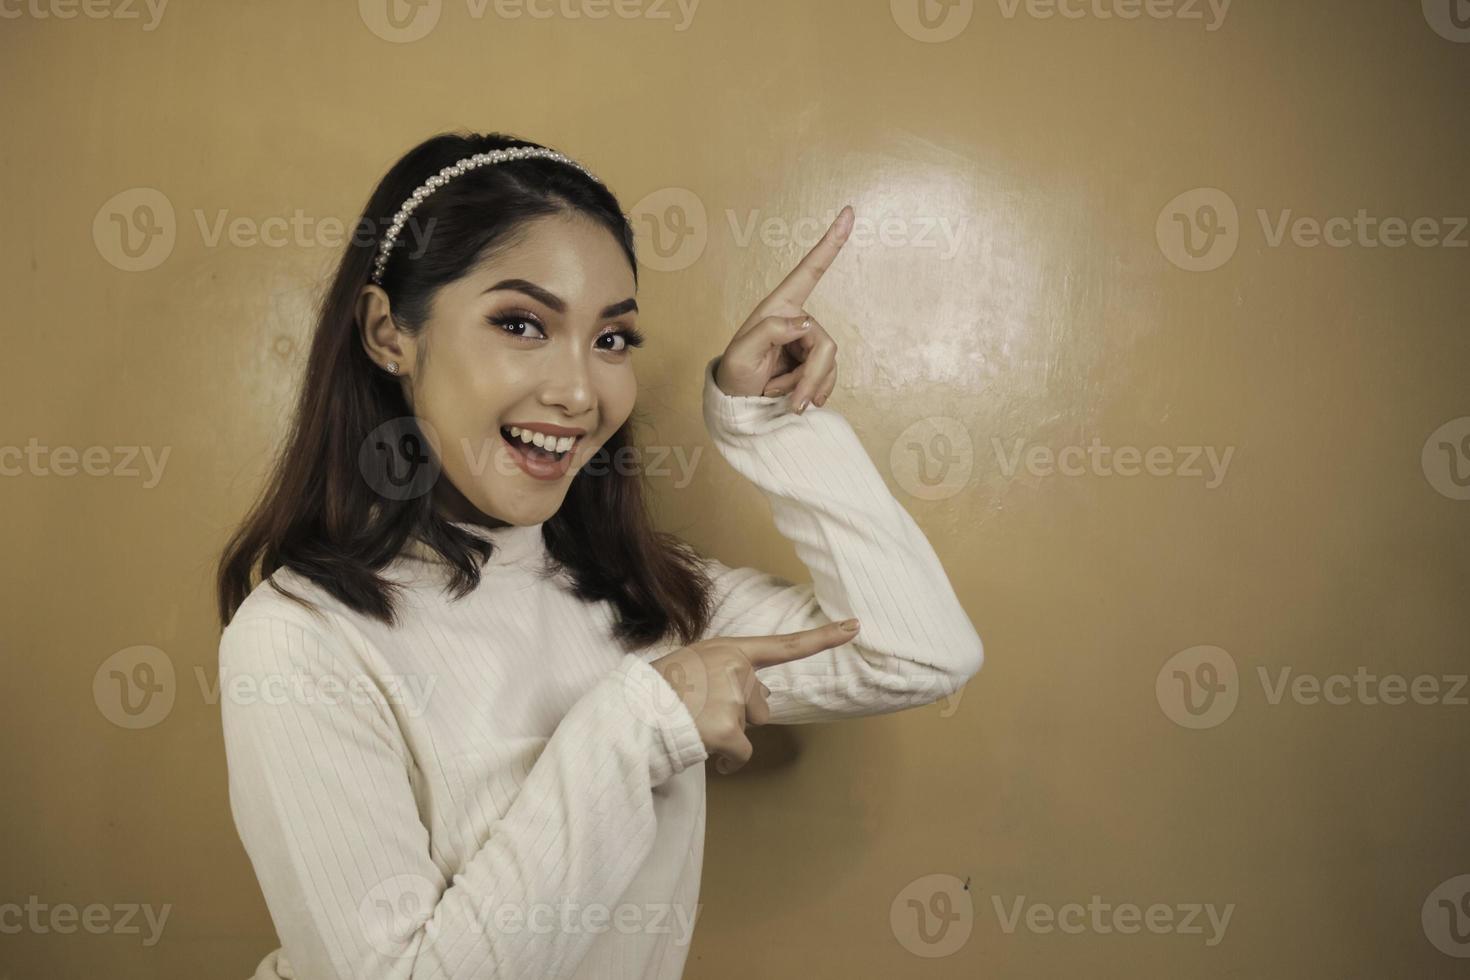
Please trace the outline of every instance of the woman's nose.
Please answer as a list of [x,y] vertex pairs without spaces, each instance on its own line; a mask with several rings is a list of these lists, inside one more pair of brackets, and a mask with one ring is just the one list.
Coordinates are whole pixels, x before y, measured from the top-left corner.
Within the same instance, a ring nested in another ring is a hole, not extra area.
[[551,373],[541,387],[541,400],[544,405],[560,407],[569,417],[578,417],[586,414],[595,404],[596,400],[588,366],[584,358],[573,355],[555,359],[550,369]]

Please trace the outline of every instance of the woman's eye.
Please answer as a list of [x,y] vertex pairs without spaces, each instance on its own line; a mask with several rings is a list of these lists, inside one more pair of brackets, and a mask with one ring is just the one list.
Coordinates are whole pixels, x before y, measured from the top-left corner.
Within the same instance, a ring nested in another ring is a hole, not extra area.
[[599,343],[604,339],[621,337],[623,341],[621,346],[604,347],[603,349],[615,353],[621,353],[631,348],[636,348],[642,346],[645,338],[639,331],[631,327],[603,334],[598,339]]
[[[513,336],[522,337],[526,339],[544,339],[544,333],[538,323],[533,319],[525,316],[509,315],[491,317],[491,321]],[[527,336],[525,331],[527,327],[539,333],[541,337]],[[518,327],[522,329],[512,329]]]
[[[537,319],[527,314],[508,313],[489,317],[489,321],[505,332],[521,339],[538,340],[547,338],[544,329]],[[628,349],[642,346],[646,338],[634,327],[627,327],[600,335],[595,342],[599,349],[612,353],[623,353]],[[602,343],[610,338],[615,342],[609,346]],[[622,341],[621,345],[615,343],[619,337]]]

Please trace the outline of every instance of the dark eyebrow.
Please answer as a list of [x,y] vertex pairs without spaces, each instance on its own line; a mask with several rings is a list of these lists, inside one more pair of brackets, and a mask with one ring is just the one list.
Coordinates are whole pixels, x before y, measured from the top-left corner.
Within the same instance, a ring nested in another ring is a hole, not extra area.
[[[566,303],[556,295],[530,281],[519,279],[507,279],[499,282],[484,291],[486,293],[502,290],[515,290],[531,296],[558,313],[565,313]],[[609,319],[631,312],[638,312],[639,308],[635,299],[630,298],[606,307],[601,311],[600,319]]]

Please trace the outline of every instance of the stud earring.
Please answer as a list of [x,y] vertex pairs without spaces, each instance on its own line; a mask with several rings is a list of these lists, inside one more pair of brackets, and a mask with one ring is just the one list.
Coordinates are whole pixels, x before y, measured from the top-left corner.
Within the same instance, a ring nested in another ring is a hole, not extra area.
[[391,374],[397,375],[399,371],[399,366],[397,361],[390,361],[386,370]]

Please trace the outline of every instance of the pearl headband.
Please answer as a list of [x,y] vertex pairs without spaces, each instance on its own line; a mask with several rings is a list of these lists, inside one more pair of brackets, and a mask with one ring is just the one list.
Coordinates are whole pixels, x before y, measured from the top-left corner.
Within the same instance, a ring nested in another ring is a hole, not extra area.
[[414,191],[411,197],[400,207],[380,245],[371,278],[374,283],[380,285],[390,255],[404,226],[415,208],[427,197],[454,177],[479,167],[517,160],[535,158],[549,159],[572,166],[600,184],[600,179],[570,158],[557,151],[543,147],[512,147],[478,154],[460,160],[442,169]]

